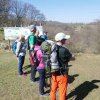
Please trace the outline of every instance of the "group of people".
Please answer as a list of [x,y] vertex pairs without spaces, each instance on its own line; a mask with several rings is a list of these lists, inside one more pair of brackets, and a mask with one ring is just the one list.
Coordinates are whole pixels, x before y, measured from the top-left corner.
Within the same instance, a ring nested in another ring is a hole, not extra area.
[[[36,77],[35,79],[36,71],[38,71],[39,75],[39,90],[40,96],[49,96],[49,94],[44,92],[45,80],[45,63],[41,58],[43,53],[41,49],[41,45],[44,41],[48,40],[48,37],[45,35],[47,34],[38,36],[38,34],[37,30],[35,26],[31,26],[33,27],[30,27],[31,35],[29,36],[27,41],[28,45],[28,47],[25,40],[25,36],[24,35],[20,35],[18,40],[16,52],[16,55],[18,59],[18,69],[19,77],[21,77],[25,75],[23,71],[23,65],[25,60],[26,50],[27,46],[29,49],[29,58],[31,65],[31,83],[37,82],[36,81]],[[58,50],[57,56],[59,57],[59,64],[58,66],[63,68],[52,73],[51,80],[51,85],[50,96],[50,100],[56,100],[56,96],[57,88],[59,88],[60,98],[60,100],[66,100],[66,96],[68,81],[68,73],[67,75],[68,71],[67,69],[68,65],[68,62],[71,60],[75,60],[75,58],[70,52],[64,45],[66,42],[70,37],[70,35],[67,35],[61,32],[62,33],[58,33],[55,35],[55,39],[56,45],[57,45],[59,49]],[[39,63],[36,66],[36,64],[33,59],[34,59],[35,50],[36,52],[37,50],[36,55],[37,58]]]

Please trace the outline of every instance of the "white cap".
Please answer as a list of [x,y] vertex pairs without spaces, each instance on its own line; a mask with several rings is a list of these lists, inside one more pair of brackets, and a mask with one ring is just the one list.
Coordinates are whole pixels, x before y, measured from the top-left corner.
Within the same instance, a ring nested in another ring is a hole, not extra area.
[[55,37],[55,41],[60,41],[64,39],[69,39],[70,37],[70,35],[66,35],[65,33],[59,32],[61,33],[57,33]]

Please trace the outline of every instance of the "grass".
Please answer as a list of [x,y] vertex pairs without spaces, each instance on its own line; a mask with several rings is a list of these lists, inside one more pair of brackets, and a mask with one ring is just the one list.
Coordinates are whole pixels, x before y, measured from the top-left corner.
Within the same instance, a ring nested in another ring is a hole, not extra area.
[[[68,86],[68,90],[67,94],[68,96],[68,100],[100,100],[100,72],[99,74],[100,68],[100,55],[96,55],[90,54],[91,55],[84,54],[80,54],[82,55],[77,56],[75,62],[70,62],[69,73],[69,80],[70,84]],[[41,99],[39,96],[38,87],[38,83],[32,84],[30,82],[30,73],[25,77],[24,78],[20,78],[18,77],[17,66],[17,60],[15,56],[10,52],[4,51],[0,51],[0,100],[47,100],[51,99],[49,97],[45,98],[42,97]],[[24,66],[24,70],[25,72],[29,72],[31,68],[26,66],[29,65],[28,55],[27,54],[26,59]],[[59,92],[57,95],[57,99],[58,97]],[[38,74],[37,75],[38,77]]]

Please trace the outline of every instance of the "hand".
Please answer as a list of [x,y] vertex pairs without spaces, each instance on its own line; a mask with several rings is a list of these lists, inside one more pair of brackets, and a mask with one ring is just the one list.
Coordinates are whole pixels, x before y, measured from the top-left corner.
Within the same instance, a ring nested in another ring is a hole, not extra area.
[[72,55],[71,61],[72,59],[72,61],[75,60],[75,55]]
[[32,57],[34,57],[34,51],[31,52]]
[[15,56],[18,57],[18,55]]

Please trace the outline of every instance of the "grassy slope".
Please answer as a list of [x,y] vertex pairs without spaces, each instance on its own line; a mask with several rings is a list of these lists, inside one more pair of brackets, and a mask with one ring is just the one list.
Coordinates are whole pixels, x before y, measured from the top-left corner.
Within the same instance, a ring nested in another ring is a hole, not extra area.
[[[10,52],[8,52],[0,51],[0,100],[49,100],[49,97],[45,98],[41,98],[39,97],[38,88],[38,84],[31,84],[30,81],[30,74],[29,74],[24,78],[19,78],[17,74],[17,61],[15,56]],[[70,62],[71,65],[74,65],[70,67],[70,71],[69,72],[71,80],[72,80],[68,87],[68,100],[75,100],[75,95],[79,97],[78,98],[84,97],[84,100],[100,100],[100,94],[99,96],[100,90],[100,88],[95,88],[97,89],[94,88],[98,86],[100,87],[100,82],[96,83],[95,84],[90,81],[95,80],[99,80],[100,78],[99,69],[100,71],[100,55],[80,55],[82,56],[77,56],[77,58],[75,62]],[[25,65],[23,66],[27,66],[29,64],[28,57],[27,55]],[[24,67],[24,71],[30,71],[30,68],[28,68]],[[74,91],[73,93],[74,90],[75,89],[75,93]],[[76,90],[75,88],[77,88]],[[81,100],[80,98],[79,100]],[[82,84],[84,85],[81,85]]]
[[[68,91],[71,96],[73,90],[74,92],[74,97],[70,96],[70,97],[74,98],[76,93],[76,96],[78,96],[78,98],[82,98],[81,97],[84,99],[79,99],[80,100],[100,100],[100,94],[99,96],[100,90],[100,72],[99,74],[100,66],[99,68],[100,64],[100,55],[91,55],[93,54],[89,55],[85,54],[83,55],[82,53],[82,55],[77,57],[76,61],[71,63],[74,66],[70,67],[70,75],[75,75],[78,77],[74,77],[75,79],[72,84],[69,85],[69,91]],[[94,79],[94,83],[92,82]],[[73,98],[72,100],[74,100]]]

